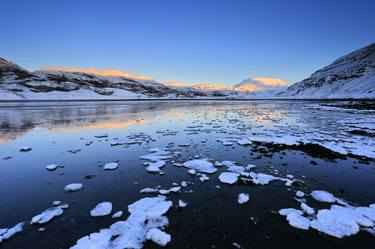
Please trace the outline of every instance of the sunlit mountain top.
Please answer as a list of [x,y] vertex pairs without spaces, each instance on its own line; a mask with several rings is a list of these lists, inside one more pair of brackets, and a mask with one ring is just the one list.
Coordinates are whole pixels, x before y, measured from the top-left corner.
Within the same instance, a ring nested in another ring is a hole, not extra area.
[[134,74],[119,70],[107,69],[109,70],[101,70],[90,68],[85,69],[77,68],[62,67],[52,66],[46,66],[41,68],[41,71],[55,71],[74,72],[78,72],[82,73],[93,74],[101,76],[105,76],[124,77],[137,79],[144,80],[153,80],[153,78],[148,76],[136,74]]

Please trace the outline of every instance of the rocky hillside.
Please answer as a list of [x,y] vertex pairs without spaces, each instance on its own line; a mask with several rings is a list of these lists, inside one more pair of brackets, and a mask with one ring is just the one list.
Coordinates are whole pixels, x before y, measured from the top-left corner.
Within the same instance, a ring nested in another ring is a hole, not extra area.
[[331,64],[321,69],[314,73],[308,78],[289,87],[286,94],[283,95],[298,98],[375,98],[375,43],[374,43],[366,47],[353,52],[338,59]]
[[158,98],[187,97],[206,96],[207,94],[199,91],[187,90],[180,91],[171,87],[165,86],[153,80],[145,80],[120,76],[104,76],[92,73],[74,72],[43,70],[30,72],[7,60],[0,58],[0,99],[97,99],[109,99],[116,98],[120,99],[133,98]]

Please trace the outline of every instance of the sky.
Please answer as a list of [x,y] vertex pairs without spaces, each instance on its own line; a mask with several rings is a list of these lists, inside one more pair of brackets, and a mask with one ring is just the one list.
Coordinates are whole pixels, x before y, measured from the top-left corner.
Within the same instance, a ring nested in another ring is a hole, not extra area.
[[369,44],[375,42],[375,0],[253,0],[140,0],[126,1],[64,0],[60,1],[24,0],[3,0],[1,6],[0,57],[4,57],[29,70],[35,70],[45,66],[56,66],[103,69],[118,69],[133,73],[150,76],[160,81],[179,81],[195,83],[213,83],[225,85],[234,84],[251,77],[274,77],[293,83],[301,80],[339,57]]

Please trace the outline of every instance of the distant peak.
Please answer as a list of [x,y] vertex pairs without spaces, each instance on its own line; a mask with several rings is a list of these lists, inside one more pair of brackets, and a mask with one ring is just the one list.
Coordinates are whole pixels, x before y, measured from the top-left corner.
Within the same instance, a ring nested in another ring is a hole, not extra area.
[[76,72],[80,73],[93,74],[101,76],[123,77],[143,80],[153,80],[153,78],[147,76],[136,74],[134,74],[119,70],[111,70],[113,69],[105,70],[101,70],[93,69],[87,68],[89,69],[73,68],[64,67],[50,66],[45,66],[47,67],[42,67],[40,71],[53,71],[72,72]]
[[274,78],[259,77],[255,77],[253,78],[249,78],[244,80],[240,83],[234,86],[236,89],[240,89],[243,91],[259,91],[275,89],[280,88],[285,88],[289,86],[290,84],[280,79]]

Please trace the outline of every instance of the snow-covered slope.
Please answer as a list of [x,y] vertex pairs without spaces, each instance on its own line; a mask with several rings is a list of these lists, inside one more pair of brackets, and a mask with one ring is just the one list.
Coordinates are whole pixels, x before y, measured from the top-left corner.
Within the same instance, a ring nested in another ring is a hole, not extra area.
[[99,71],[87,73],[81,71],[77,72],[61,69],[63,71],[42,70],[30,72],[7,60],[0,58],[0,100],[8,100],[29,99],[36,100],[73,99],[125,99],[148,98],[164,98],[207,96],[202,92],[186,90],[180,91],[170,87],[165,86],[153,80],[144,80],[139,78],[132,78],[116,75],[111,77],[106,70],[106,72]]
[[289,85],[288,83],[276,78],[261,78],[259,77],[255,78],[251,78],[243,80],[242,82],[233,87],[239,91],[254,92],[275,91],[286,90],[286,89]]
[[282,95],[294,98],[375,98],[375,43],[353,52],[338,59],[331,64],[314,73],[308,78],[289,87],[286,93]]

